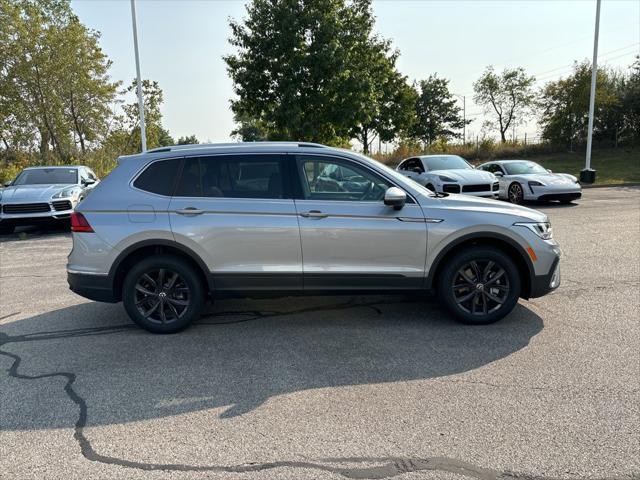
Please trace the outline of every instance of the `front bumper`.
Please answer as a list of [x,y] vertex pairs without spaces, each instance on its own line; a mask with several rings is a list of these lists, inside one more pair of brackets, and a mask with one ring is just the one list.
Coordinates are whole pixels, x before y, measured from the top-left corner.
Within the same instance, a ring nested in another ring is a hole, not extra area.
[[570,193],[556,193],[546,194],[540,195],[537,199],[540,201],[555,201],[553,200],[562,201],[569,201],[576,200],[581,198],[582,194],[581,192],[574,192]]
[[[75,207],[75,202],[69,198],[63,198],[48,202],[0,203],[0,224],[7,225],[31,225],[55,221],[68,220]],[[26,207],[30,205],[44,206],[48,205],[49,211],[30,212]],[[68,205],[60,206],[65,203]],[[19,210],[27,210],[22,212]],[[7,212],[8,209],[11,213]]]
[[533,277],[533,281],[531,287],[530,298],[535,298],[543,296],[558,288],[561,282],[560,263],[560,257],[557,257],[553,263],[549,272],[544,275],[537,275]]
[[93,275],[68,272],[67,279],[70,289],[75,293],[88,299],[102,302],[115,303],[119,301],[114,295],[112,282],[108,275]]

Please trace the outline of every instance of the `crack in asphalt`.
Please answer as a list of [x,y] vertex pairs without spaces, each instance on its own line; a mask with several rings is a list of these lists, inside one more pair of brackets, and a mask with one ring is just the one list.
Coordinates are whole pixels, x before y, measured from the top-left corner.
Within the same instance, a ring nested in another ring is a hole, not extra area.
[[[177,463],[166,464],[134,461],[97,453],[85,433],[88,416],[88,406],[86,400],[73,388],[78,376],[72,372],[60,371],[36,375],[26,375],[18,371],[23,359],[18,355],[1,349],[5,344],[118,333],[135,328],[132,324],[57,330],[17,335],[9,335],[0,331],[0,354],[13,360],[8,370],[8,376],[20,380],[35,381],[48,378],[61,377],[65,379],[64,393],[80,409],[74,428],[74,438],[80,447],[81,453],[87,460],[104,464],[149,471],[212,472],[240,474],[286,468],[311,469],[340,475],[346,478],[374,480],[390,478],[408,473],[423,471],[436,471],[447,472],[480,480],[561,480],[555,477],[537,476],[508,471],[501,471],[482,467],[457,459],[445,457],[410,458],[390,456],[382,457],[359,457],[321,458],[302,461],[286,460],[259,463],[255,462],[232,465],[193,465]],[[383,313],[378,306],[404,302],[359,302],[352,299],[344,303],[285,311],[224,311],[207,314],[202,318],[210,318],[239,315],[247,318],[223,322],[198,321],[196,325],[212,326],[238,323],[261,319],[305,313],[311,311],[331,311],[355,308],[369,308],[378,314]],[[640,475],[635,473],[621,477],[602,477],[594,480],[640,480]],[[20,313],[16,312],[0,317],[0,321]]]

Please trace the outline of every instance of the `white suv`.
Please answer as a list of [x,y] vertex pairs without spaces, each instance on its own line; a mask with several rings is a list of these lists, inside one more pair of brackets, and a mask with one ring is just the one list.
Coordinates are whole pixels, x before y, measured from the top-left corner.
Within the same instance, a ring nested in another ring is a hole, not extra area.
[[519,206],[460,195],[437,195],[391,169],[357,153],[314,144],[262,143],[169,147],[119,159],[119,166],[78,206],[72,216],[73,248],[68,259],[68,281],[72,290],[90,299],[112,302],[122,301],[132,320],[149,331],[165,333],[181,330],[198,317],[207,297],[262,294],[425,293],[434,291],[457,318],[475,324],[494,322],[510,312],[520,298],[541,296],[560,285],[559,250],[545,214]]

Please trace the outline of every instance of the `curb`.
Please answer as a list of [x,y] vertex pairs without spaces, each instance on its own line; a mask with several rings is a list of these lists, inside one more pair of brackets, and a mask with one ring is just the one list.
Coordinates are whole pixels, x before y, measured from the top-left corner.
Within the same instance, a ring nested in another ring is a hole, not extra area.
[[629,183],[607,184],[586,185],[582,185],[580,186],[584,189],[595,188],[602,188],[621,187],[625,187],[640,186],[640,182],[631,182]]

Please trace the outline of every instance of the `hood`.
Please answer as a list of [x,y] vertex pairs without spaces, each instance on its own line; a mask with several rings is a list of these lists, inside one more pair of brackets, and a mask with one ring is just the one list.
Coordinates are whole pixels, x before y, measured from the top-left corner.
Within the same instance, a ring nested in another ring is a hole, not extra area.
[[10,186],[0,191],[1,199],[1,203],[16,202],[35,202],[50,201],[52,196],[60,191],[70,187],[76,187],[79,185],[73,184],[56,184],[52,185],[48,184],[44,184],[40,185],[26,185]]
[[519,176],[525,177],[529,181],[538,181],[543,183],[547,185],[563,185],[576,183],[577,179],[575,176],[567,174],[543,173],[532,173],[530,174],[524,174]]
[[498,180],[492,173],[481,170],[471,169],[460,169],[458,170],[439,170],[428,172],[434,175],[442,175],[466,184],[494,182]]
[[487,213],[493,213],[513,216],[515,221],[548,222],[548,217],[544,214],[536,210],[518,205],[496,200],[464,195],[451,194],[448,196],[440,199],[442,207]]

